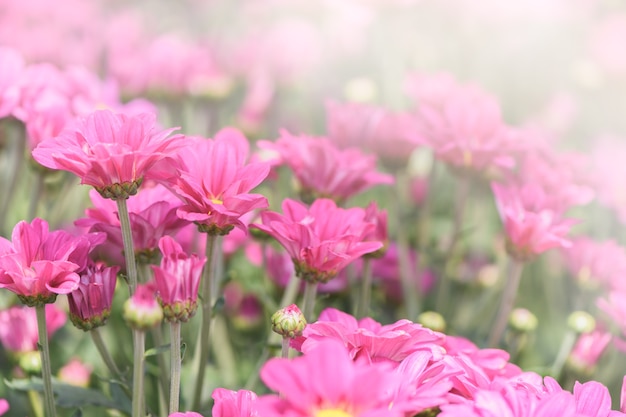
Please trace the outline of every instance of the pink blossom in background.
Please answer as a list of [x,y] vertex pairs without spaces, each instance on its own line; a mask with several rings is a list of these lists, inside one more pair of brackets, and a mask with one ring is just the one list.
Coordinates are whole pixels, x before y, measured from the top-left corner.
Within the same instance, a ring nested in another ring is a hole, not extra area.
[[570,272],[573,279],[581,284],[582,286],[594,288],[600,285],[609,288],[626,290],[623,278],[626,274],[626,249],[613,240],[601,241],[597,241],[587,237],[581,236],[572,240],[572,247],[563,250],[562,254],[565,261],[565,265]]
[[391,175],[381,173],[377,171],[375,156],[363,154],[358,148],[352,148],[341,150],[331,143],[327,138],[304,136],[295,136],[283,130],[279,139],[275,142],[259,141],[258,145],[262,149],[270,149],[278,152],[282,159],[281,163],[288,166],[292,170],[300,185],[300,193],[304,200],[309,202],[316,198],[330,198],[342,202],[376,185],[387,184],[392,184],[394,180]]
[[[149,262],[158,256],[158,243],[160,238],[164,236],[176,236],[189,223],[178,217],[176,213],[182,203],[172,192],[162,185],[148,182],[142,185],[142,191],[132,198],[128,200],[127,204],[130,220],[132,237],[137,258],[139,262]],[[93,232],[101,232],[106,233],[107,239],[96,251],[96,255],[114,264],[125,265],[123,253],[123,243],[117,205],[114,201],[103,197],[95,190],[90,190],[89,194],[93,207],[85,210],[86,217],[76,220],[75,225]]]
[[9,404],[7,400],[2,398],[1,400],[0,398],[0,415],[2,415],[6,413],[10,408]]
[[105,324],[110,314],[114,294],[117,281],[117,273],[121,268],[118,266],[107,267],[102,263],[96,263],[88,266],[85,270],[80,273],[80,281],[77,289],[68,294],[68,299],[71,321],[79,328],[86,331]]
[[159,168],[157,164],[172,158],[173,151],[182,144],[182,136],[168,137],[174,129],[161,130],[156,123],[156,116],[152,114],[143,114],[135,116],[127,116],[123,114],[117,114],[107,110],[100,110],[78,120],[76,125],[63,131],[59,136],[43,141],[32,153],[34,160],[49,168],[66,170],[80,177],[81,183],[93,186],[100,194],[107,198],[125,198],[136,193],[139,186],[145,180],[159,176],[159,171],[166,171],[164,167]]
[[626,47],[621,41],[626,35],[626,14],[620,13],[614,13],[606,16],[598,22],[591,32],[588,41],[588,53],[593,62],[609,74],[619,75],[626,73]]
[[264,311],[264,306],[260,298],[257,293],[249,289],[244,288],[242,284],[236,281],[230,281],[225,285],[223,290],[224,302],[224,311],[226,315],[238,329],[244,330],[256,327],[266,319]]
[[89,234],[81,236],[74,236],[62,230],[50,232],[48,223],[42,219],[36,218],[30,223],[23,221],[19,223],[13,228],[12,241],[0,237],[0,288],[5,288],[17,294],[21,301],[30,305],[53,302],[58,294],[67,294],[75,290],[79,284],[79,272],[87,266],[88,254],[96,246],[104,241],[105,236],[101,234]]
[[0,69],[0,119],[6,117],[12,113],[20,98],[18,85],[17,83],[21,75],[25,65],[24,61],[20,53],[14,49],[6,47],[0,47],[0,61],[2,65]]
[[[36,352],[38,349],[37,345],[38,339],[38,331],[36,313],[32,307],[20,306],[14,306],[4,310],[0,310],[0,342],[6,350],[14,352]],[[48,337],[50,337],[67,322],[67,314],[58,308],[55,304],[46,304],[45,311]]]
[[388,325],[382,325],[369,317],[359,320],[348,314],[333,308],[327,308],[321,312],[318,321],[308,324],[297,344],[302,352],[306,353],[329,338],[339,340],[345,346],[350,357],[354,359],[362,359],[369,363],[374,362],[396,362],[395,365],[403,360],[412,353],[418,351],[429,352],[436,359],[440,359],[445,352],[442,346],[444,335],[404,319]]
[[254,392],[246,390],[233,391],[222,388],[217,388],[212,392],[212,397],[214,400],[214,404],[212,410],[212,416],[217,417],[255,417],[259,415],[256,409],[256,404],[257,396]]
[[603,329],[599,329],[588,333],[584,333],[579,336],[567,360],[567,365],[574,370],[588,375],[592,375],[596,368],[598,362],[606,350],[612,339],[612,334]]
[[571,227],[577,221],[570,219],[561,218],[562,207],[550,207],[549,202],[549,196],[540,188],[533,184],[519,186],[513,185],[504,185],[493,183],[492,186],[498,210],[503,223],[507,238],[507,252],[516,259],[521,261],[528,260],[552,248],[568,248],[573,245],[567,236]]
[[237,114],[237,125],[241,127],[244,131],[252,133],[257,133],[262,127],[268,112],[273,102],[276,91],[275,81],[265,72],[253,73],[248,75],[246,93],[241,106]]
[[375,228],[374,224],[365,222],[365,212],[363,208],[340,209],[331,199],[316,199],[310,207],[294,200],[285,199],[282,204],[284,215],[269,211],[261,212],[262,224],[255,224],[251,226],[261,230],[272,236],[286,249],[295,265],[296,273],[300,278],[317,282],[327,282],[350,263],[364,254],[374,252],[382,247],[382,242],[364,242],[362,237]]
[[176,412],[171,414],[170,413],[168,417],[203,417],[202,415],[196,412],[190,411],[186,411],[188,412]]
[[375,225],[375,229],[373,229],[371,233],[364,234],[364,241],[375,241],[383,243],[383,247],[376,252],[368,255],[374,257],[380,258],[387,250],[389,245],[388,216],[387,210],[383,210],[379,209],[376,201],[372,201],[365,209],[365,221]]
[[171,236],[162,236],[159,241],[159,245],[162,255],[160,266],[151,265],[157,290],[157,295],[159,302],[163,308],[165,318],[170,321],[186,321],[195,314],[200,280],[206,259],[200,258],[195,254],[189,255],[183,251],[182,247]]
[[92,367],[84,363],[79,358],[73,358],[58,371],[58,379],[63,382],[72,385],[86,388],[88,387],[92,371]]
[[621,224],[626,224],[626,191],[621,180],[626,174],[626,164],[623,163],[626,158],[626,143],[623,137],[611,135],[603,135],[592,139],[593,146],[590,152],[590,156],[592,161],[589,171],[592,178],[592,184],[597,194],[598,201],[604,206],[615,212]]
[[215,234],[226,235],[235,227],[247,230],[246,225],[239,219],[245,214],[256,209],[266,208],[269,204],[263,195],[250,193],[252,189],[259,185],[269,174],[269,165],[264,163],[248,163],[249,149],[248,141],[241,132],[233,128],[226,128],[219,131],[213,139],[187,138],[185,147],[180,150],[177,156],[180,162],[177,175],[169,180],[167,184],[184,203],[177,211],[178,216],[188,221],[196,223],[201,231]]
[[619,290],[613,290],[608,293],[607,298],[601,298],[597,300],[597,305],[613,322],[620,330],[622,337],[626,336],[626,292]]
[[403,383],[402,375],[394,372],[385,364],[371,364],[361,361],[353,361],[340,343],[334,340],[327,340],[298,358],[291,360],[279,358],[270,359],[261,370],[261,378],[268,387],[281,394],[261,396],[257,400],[259,415],[269,417],[290,415],[294,417],[298,416],[335,415],[369,416],[382,415],[390,417],[404,417],[408,407],[405,398],[394,398],[391,389]]

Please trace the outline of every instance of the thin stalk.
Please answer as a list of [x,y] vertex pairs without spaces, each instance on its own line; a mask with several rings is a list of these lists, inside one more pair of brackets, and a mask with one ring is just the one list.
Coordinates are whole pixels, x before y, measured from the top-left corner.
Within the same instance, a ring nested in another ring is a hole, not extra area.
[[396,235],[398,248],[398,258],[400,273],[400,279],[403,292],[406,314],[409,319],[413,320],[417,317],[419,306],[419,300],[411,272],[409,244],[405,222],[405,213],[403,209],[406,205],[406,199],[407,181],[406,172],[399,172],[396,179],[395,198]]
[[44,174],[39,170],[35,175],[35,183],[31,190],[29,201],[28,211],[27,218],[29,221],[35,218],[37,214],[37,210],[43,189],[45,179]]
[[89,332],[96,347],[105,364],[109,370],[112,374],[120,379],[120,380],[124,380],[124,375],[120,372],[104,342],[104,341],[100,332],[100,328],[96,327]]
[[508,274],[501,300],[500,306],[497,314],[495,323],[491,330],[488,339],[488,345],[491,347],[497,347],[506,328],[509,317],[514,305],[524,265],[523,263],[510,258],[509,262]]
[[199,337],[196,342],[195,356],[199,357],[198,370],[195,383],[192,405],[191,409],[199,409],[204,381],[204,376],[209,354],[210,344],[209,336],[211,324],[213,303],[212,298],[212,290],[214,277],[213,270],[214,247],[217,238],[215,235],[207,234],[206,249],[205,247],[206,262],[203,271],[203,275],[201,283],[202,319],[200,333]]
[[169,414],[171,414],[179,411],[180,386],[181,370],[181,324],[178,320],[170,323],[170,341],[171,345],[170,356],[170,384],[169,407]]
[[40,396],[38,392],[34,390],[28,390],[27,394],[29,399],[29,402],[31,407],[32,413],[34,417],[43,417],[43,411],[41,405],[41,400]]
[[307,323],[312,323],[314,320],[314,308],[317,292],[318,283],[316,282],[306,281],[304,293],[303,306],[302,310],[306,320],[307,320]]
[[224,317],[218,314],[214,319],[213,328],[214,337],[211,337],[211,342],[215,358],[215,362],[218,366],[220,374],[220,380],[223,387],[232,388],[238,385],[237,374],[237,363]]
[[145,417],[144,406],[145,397],[144,394],[144,365],[145,343],[145,332],[139,330],[133,329],[133,344],[134,348],[133,359],[133,380],[132,403],[132,417]]
[[[165,357],[165,353],[158,353],[156,356],[159,369],[158,381],[160,390],[166,395],[168,386],[167,374],[165,370],[167,369]],[[150,329],[150,333],[154,346],[159,347],[165,345],[161,324],[159,325],[155,327]],[[171,401],[166,398],[165,400],[166,402]]]
[[35,306],[38,326],[38,331],[40,347],[40,351],[42,366],[42,376],[44,392],[44,407],[46,417],[55,417],[56,414],[53,389],[52,388],[51,362],[50,358],[45,309],[45,304]]
[[23,126],[17,125],[17,123],[11,123],[6,127],[6,131],[12,136],[8,139],[12,142],[10,149],[10,153],[8,157],[13,163],[10,169],[6,172],[8,176],[8,183],[3,184],[4,188],[2,201],[0,204],[0,233],[4,232],[4,228],[6,224],[11,202],[15,201],[15,196],[18,184],[22,177],[21,173],[24,162],[24,157],[26,145],[25,131]]
[[116,200],[121,228],[123,240],[126,267],[131,297],[134,293],[137,285],[137,268],[136,264],[132,234],[126,199]]
[[559,350],[555,359],[550,369],[550,375],[558,380],[560,378],[564,365],[574,346],[576,341],[577,333],[575,331],[568,329],[561,343]]
[[372,270],[371,259],[365,256],[363,264],[363,268],[361,284],[361,288],[359,302],[357,309],[357,318],[363,318],[368,314],[371,298],[372,274]]
[[282,338],[281,351],[281,357],[286,359],[289,358],[290,338],[288,337],[284,337]]

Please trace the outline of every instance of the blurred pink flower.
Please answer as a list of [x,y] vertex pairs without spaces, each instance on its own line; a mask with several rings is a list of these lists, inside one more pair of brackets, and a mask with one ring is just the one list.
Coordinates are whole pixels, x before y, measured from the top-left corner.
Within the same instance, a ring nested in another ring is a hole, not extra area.
[[156,298],[156,286],[153,280],[145,284],[138,284],[135,293],[124,303],[123,310],[123,316],[125,320],[130,327],[137,330],[144,331],[151,329],[160,324],[164,317],[162,308],[159,304]]
[[177,175],[169,180],[168,185],[179,197],[184,202],[177,212],[181,218],[196,223],[201,231],[213,234],[227,235],[235,226],[247,231],[246,225],[239,219],[245,214],[253,210],[268,207],[267,199],[259,194],[251,194],[250,191],[261,183],[269,174],[269,165],[262,163],[247,163],[249,152],[249,143],[242,133],[233,128],[225,128],[218,132],[214,139],[188,138],[186,146],[179,151],[180,166]]
[[163,236],[159,241],[159,245],[162,255],[160,266],[151,265],[157,290],[157,297],[164,311],[164,317],[169,321],[188,321],[195,313],[197,305],[198,290],[203,267],[207,259],[201,258],[194,254],[189,255],[184,252],[181,246],[171,236]]
[[2,415],[4,414],[10,409],[8,401],[5,399],[0,399],[0,415]]
[[48,222],[36,217],[30,224],[24,221],[20,222],[14,227],[12,235],[12,242],[0,236],[0,288],[5,288],[17,294],[21,301],[30,306],[53,302],[58,294],[67,294],[75,290],[79,283],[79,272],[87,266],[89,252],[97,245],[103,242],[106,237],[102,234],[88,234],[81,236],[74,236],[62,230],[49,232]]
[[622,13],[613,13],[600,20],[593,29],[588,40],[588,48],[590,56],[599,67],[610,74],[623,75],[626,71],[626,47],[620,40],[626,36],[626,14]]
[[575,281],[586,287],[596,288],[600,285],[609,288],[626,290],[626,284],[623,279],[626,274],[626,249],[613,240],[609,240],[600,242],[587,237],[578,237],[572,240],[572,246],[562,251],[566,266],[571,274]]
[[19,89],[17,84],[25,65],[23,58],[17,50],[2,46],[0,49],[0,61],[2,65],[0,69],[0,119],[9,116],[13,111],[19,100]]
[[202,415],[196,412],[190,411],[186,411],[188,412],[176,412],[171,414],[170,413],[168,417],[203,417]]
[[[150,263],[158,257],[158,243],[160,238],[164,236],[176,236],[188,222],[178,217],[176,211],[183,204],[171,191],[159,184],[144,184],[141,192],[127,202],[135,253],[138,261],[142,263]],[[86,229],[91,232],[105,232],[108,240],[98,248],[97,254],[112,264],[125,265],[123,253],[123,243],[117,205],[114,201],[104,198],[95,190],[90,190],[89,194],[94,207],[85,210],[86,217],[74,221],[75,225]]]
[[300,193],[304,201],[309,202],[316,198],[331,198],[338,202],[342,202],[376,185],[393,183],[393,177],[376,171],[376,156],[363,154],[358,148],[352,148],[341,150],[331,143],[327,138],[304,136],[295,136],[283,130],[280,137],[276,142],[264,141],[259,141],[259,147],[263,149],[269,149],[277,151],[281,157],[280,164],[288,165],[300,183]]
[[299,347],[302,352],[306,353],[328,339],[335,339],[343,343],[352,359],[362,359],[369,363],[374,362],[395,362],[395,366],[412,353],[418,351],[430,352],[435,360],[441,359],[445,351],[442,345],[445,335],[435,332],[420,325],[403,319],[388,325],[382,325],[369,317],[359,320],[348,314],[333,308],[325,308],[316,322],[308,324],[303,333],[302,337],[296,342],[294,347]]
[[600,298],[597,302],[598,307],[607,314],[616,326],[620,329],[622,336],[626,336],[626,292],[618,290],[613,290],[608,293],[608,298]]
[[91,366],[87,365],[77,358],[73,358],[58,371],[58,379],[63,382],[68,384],[85,388],[89,386],[92,370]]
[[182,145],[182,136],[168,137],[174,129],[160,130],[156,124],[156,116],[152,114],[143,114],[135,116],[114,113],[107,110],[101,110],[79,119],[75,125],[64,130],[59,136],[43,141],[32,153],[34,160],[51,169],[61,169],[69,171],[81,178],[81,183],[93,186],[103,197],[115,199],[125,198],[136,193],[143,180],[157,177],[157,164],[172,157],[173,150]]
[[267,211],[261,213],[262,223],[250,225],[270,234],[287,250],[294,263],[297,275],[304,280],[316,282],[326,282],[335,277],[339,271],[364,254],[374,252],[383,246],[382,242],[364,242],[363,237],[376,227],[372,223],[365,222],[365,210],[361,208],[341,209],[331,199],[316,199],[310,207],[294,200],[284,199],[282,206],[284,214]]
[[493,183],[492,188],[496,202],[507,236],[507,251],[514,258],[521,261],[526,261],[550,249],[559,247],[566,248],[571,247],[572,243],[567,237],[569,230],[576,221],[571,219],[561,219],[562,207],[551,207],[548,202],[549,196],[542,190],[533,184],[519,186],[513,185],[504,185]]
[[107,267],[102,262],[88,266],[80,275],[80,281],[77,289],[68,294],[68,300],[71,320],[74,325],[82,330],[86,331],[104,325],[109,317],[117,280],[117,273],[120,268],[119,266]]
[[389,245],[388,218],[388,214],[386,210],[380,210],[376,202],[372,201],[365,209],[365,221],[373,224],[375,227],[370,233],[366,233],[363,237],[363,241],[374,241],[383,243],[383,247],[376,252],[366,255],[377,258],[382,257],[387,250]]
[[569,368],[587,375],[592,375],[596,368],[598,362],[608,346],[612,339],[612,334],[604,330],[595,330],[589,333],[584,333],[579,336],[567,360],[567,364]]
[[254,392],[246,390],[233,391],[222,388],[216,388],[211,395],[214,400],[212,411],[212,417],[255,417],[259,415],[256,406],[257,396]]
[[[0,343],[9,351],[18,353],[37,352],[38,332],[36,313],[34,308],[23,306],[15,306],[5,310],[0,310]],[[50,337],[67,322],[67,314],[58,308],[55,304],[46,304],[45,311],[48,337]]]
[[335,340],[326,340],[300,357],[291,360],[279,358],[270,359],[261,370],[261,378],[269,388],[280,393],[280,396],[270,395],[259,397],[257,401],[259,414],[266,417],[290,416],[297,417],[309,417],[331,415],[370,416],[404,417],[407,405],[404,398],[393,396],[392,388],[402,384],[402,375],[394,372],[385,364],[373,364],[352,360],[343,346]]

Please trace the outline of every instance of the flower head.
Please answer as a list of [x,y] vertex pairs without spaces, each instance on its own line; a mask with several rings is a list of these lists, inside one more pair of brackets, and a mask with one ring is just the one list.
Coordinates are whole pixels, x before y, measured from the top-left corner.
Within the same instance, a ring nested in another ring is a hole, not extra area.
[[155,297],[155,293],[156,287],[153,283],[138,285],[134,294],[125,302],[123,310],[123,316],[127,323],[134,329],[144,331],[154,327],[162,321],[164,316],[162,309]]
[[70,319],[75,326],[85,331],[87,331],[105,324],[109,316],[116,284],[117,273],[120,268],[119,266],[107,267],[102,263],[91,265],[84,271],[80,275],[79,288],[68,294],[68,298],[70,313]]
[[341,209],[331,199],[316,199],[310,207],[294,200],[285,199],[282,204],[284,215],[269,211],[261,213],[263,224],[251,225],[274,237],[288,252],[294,263],[297,275],[304,280],[326,282],[335,277],[339,271],[364,254],[376,251],[384,245],[380,242],[364,242],[364,236],[374,228],[373,224],[365,221],[365,210],[361,208]]
[[138,188],[145,179],[160,177],[158,166],[160,162],[170,158],[173,150],[181,144],[181,136],[168,137],[174,129],[160,130],[156,124],[156,115],[149,113],[131,116],[114,113],[108,110],[98,110],[79,120],[75,124],[67,128],[58,136],[41,142],[32,153],[34,159],[47,168],[67,170],[81,178],[81,183],[93,186],[104,198],[125,199],[137,193]]
[[167,184],[183,202],[177,213],[181,218],[197,224],[200,231],[220,235],[227,235],[235,226],[245,230],[247,229],[240,219],[243,215],[255,209],[266,208],[268,203],[266,198],[258,194],[251,194],[250,191],[261,183],[269,174],[269,165],[262,163],[246,163],[249,151],[248,140],[235,128],[226,128],[217,133],[214,139],[188,138],[187,145],[178,152],[180,163],[177,175],[169,180]]
[[258,413],[256,407],[257,396],[254,392],[246,390],[233,391],[222,388],[216,388],[213,392],[212,397],[215,401],[212,411],[212,416],[217,417],[257,417]]
[[159,247],[163,256],[159,267],[152,265],[159,302],[163,308],[165,318],[170,321],[186,321],[194,315],[197,305],[198,290],[203,267],[206,261],[195,255],[187,255],[179,244],[172,238],[164,235],[159,242]]
[[292,304],[275,312],[271,318],[272,326],[272,330],[282,336],[292,338],[300,336],[306,325],[306,320],[303,314],[295,304]]
[[[4,346],[6,350],[16,353],[25,353],[37,351],[38,334],[37,321],[35,309],[24,306],[15,306],[5,310],[0,310],[0,343]],[[49,337],[65,324],[68,316],[54,304],[47,304],[45,307],[47,330]]]
[[12,235],[12,242],[0,237],[0,288],[5,288],[17,294],[21,301],[28,305],[34,306],[39,304],[53,302],[58,294],[67,294],[73,291],[78,287],[79,277],[77,273],[86,267],[89,252],[97,245],[101,243],[106,238],[101,234],[89,234],[81,236],[74,236],[62,230],[49,232],[48,222],[36,217],[30,224],[24,221],[20,222],[14,227]]

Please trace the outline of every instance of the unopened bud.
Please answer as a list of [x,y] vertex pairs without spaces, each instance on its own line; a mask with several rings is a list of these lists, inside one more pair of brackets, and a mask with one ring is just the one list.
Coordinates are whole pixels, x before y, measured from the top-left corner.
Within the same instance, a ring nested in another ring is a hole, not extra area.
[[19,366],[22,370],[28,374],[40,374],[42,369],[41,356],[38,351],[27,351],[29,352],[20,353],[18,362]]
[[589,313],[582,311],[575,311],[568,316],[567,323],[568,327],[572,330],[578,333],[586,333],[590,332],[594,330],[596,325],[595,319]]
[[138,285],[135,294],[126,301],[123,308],[123,317],[131,328],[144,331],[154,327],[163,321],[163,310],[155,298],[154,289],[151,285]]
[[511,313],[509,320],[509,324],[512,329],[516,331],[525,333],[534,331],[537,327],[538,323],[537,317],[530,311],[526,309],[522,308],[515,308]]
[[446,322],[442,315],[434,311],[427,311],[420,314],[417,318],[417,322],[425,327],[438,332],[445,332],[446,326]]
[[300,336],[307,324],[305,317],[298,307],[294,304],[279,310],[274,313],[271,318],[272,326],[272,330],[284,337],[293,338]]

